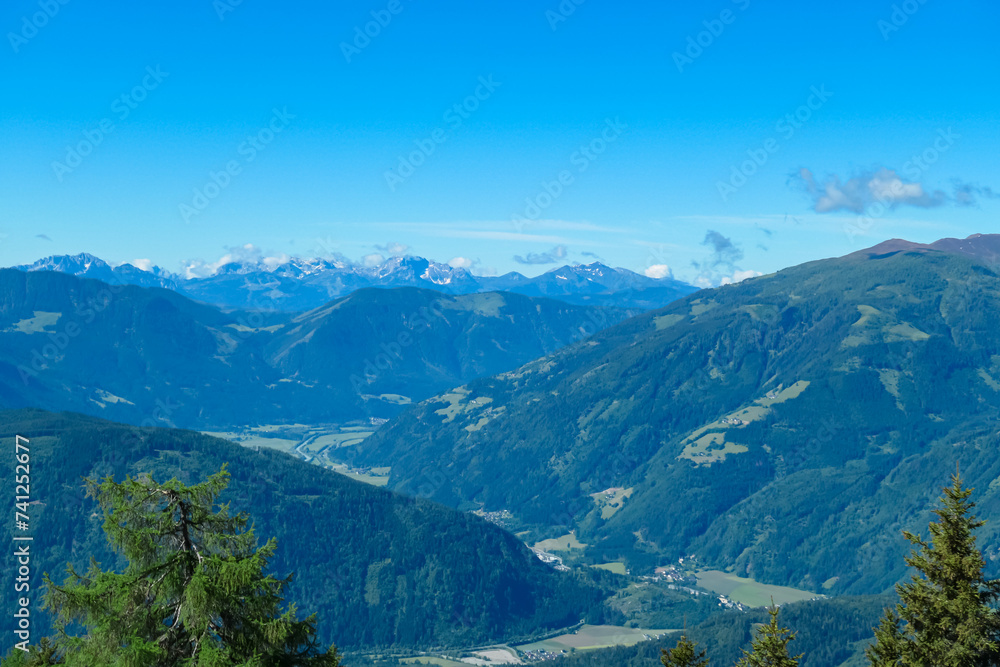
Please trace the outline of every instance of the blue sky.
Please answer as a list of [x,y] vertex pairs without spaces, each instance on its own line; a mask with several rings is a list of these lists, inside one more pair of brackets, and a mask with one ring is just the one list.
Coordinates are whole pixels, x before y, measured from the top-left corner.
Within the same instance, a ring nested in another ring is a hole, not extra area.
[[595,261],[706,284],[849,252],[895,236],[918,241],[998,231],[996,190],[1000,189],[997,72],[1000,6],[984,0],[813,3],[746,1],[609,3],[604,0],[523,1],[353,0],[338,3],[187,0],[148,3],[10,0],[0,11],[2,94],[0,121],[0,266],[29,262],[43,256],[88,251],[115,263],[142,258],[174,271],[210,265],[233,248],[250,244],[267,256],[342,254],[352,259],[406,252],[489,272],[537,274],[565,263]]

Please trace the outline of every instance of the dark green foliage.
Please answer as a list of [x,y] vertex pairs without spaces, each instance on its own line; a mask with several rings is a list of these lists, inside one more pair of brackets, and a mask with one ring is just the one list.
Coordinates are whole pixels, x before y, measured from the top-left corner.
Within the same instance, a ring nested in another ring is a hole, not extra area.
[[915,571],[909,581],[897,585],[900,602],[894,610],[888,610],[876,632],[876,642],[868,651],[869,661],[876,667],[888,665],[951,667],[968,667],[997,664],[1000,660],[1000,616],[995,608],[1000,595],[1000,580],[987,580],[983,573],[984,561],[973,533],[986,523],[971,513],[975,505],[970,499],[972,490],[964,487],[960,476],[956,473],[940,501],[942,506],[933,513],[939,518],[929,526],[931,536],[929,542],[909,532],[903,533],[914,549],[905,562]]
[[743,655],[736,667],[797,667],[802,654],[791,658],[788,652],[788,644],[795,639],[796,634],[785,627],[781,627],[778,622],[779,610],[775,605],[767,610],[770,618],[768,623],[755,628],[755,637],[749,650],[745,650]]
[[[232,481],[220,499],[253,515],[257,533],[276,536],[282,547],[274,554],[270,569],[279,576],[295,571],[297,575],[288,600],[320,616],[319,640],[325,645],[334,642],[343,649],[483,644],[573,625],[610,592],[576,576],[557,572],[540,561],[513,536],[475,516],[457,512],[425,500],[401,497],[270,450],[255,452],[229,442],[186,431],[128,427],[77,415],[26,410],[0,412],[0,438],[12,438],[16,432],[32,439],[32,496],[44,502],[31,508],[32,523],[37,529],[32,562],[36,573],[62,571],[68,561],[83,569],[92,555],[107,568],[121,569],[127,563],[107,548],[97,507],[85,497],[80,478],[147,474],[157,479],[175,478],[191,485],[227,464]],[[0,525],[0,540],[10,541],[10,522]],[[7,497],[13,496],[12,476],[1,482]],[[33,597],[43,584],[37,576],[30,584]],[[8,595],[2,611],[9,615],[12,602]]]
[[709,662],[705,657],[705,650],[696,652],[696,644],[692,642],[684,635],[682,635],[673,649],[662,649],[660,660],[664,667],[707,667]]
[[[977,260],[934,251],[861,254],[806,264],[732,286],[699,292],[660,310],[622,323],[514,372],[467,384],[478,405],[488,406],[490,421],[476,429],[488,407],[472,408],[450,420],[439,413],[445,399],[430,399],[401,415],[358,448],[357,462],[393,465],[390,486],[405,491],[417,489],[428,470],[444,481],[432,496],[442,502],[457,505],[470,500],[509,510],[528,526],[572,528],[595,560],[625,559],[635,573],[648,573],[655,566],[695,554],[701,563],[731,568],[761,581],[834,594],[887,592],[905,573],[900,526],[919,525],[926,518],[927,491],[957,460],[984,487],[999,476],[997,419],[1000,418],[1000,277]],[[798,381],[810,383],[799,396],[774,406],[769,415],[748,425],[716,427],[726,440],[749,450],[708,466],[681,457],[687,436]],[[635,488],[621,510],[603,519],[589,495],[613,487]],[[984,510],[1000,512],[1000,494],[984,499]],[[985,529],[995,544],[998,525]]]
[[[229,476],[224,469],[201,483],[188,487],[175,479],[160,484],[148,475],[118,483],[109,477],[100,484],[88,479],[89,493],[97,499],[104,515],[104,531],[111,546],[129,562],[121,573],[102,570],[95,560],[84,575],[70,565],[65,583],[59,587],[46,576],[46,608],[56,613],[57,645],[67,666],[174,667],[337,667],[339,659],[336,649],[320,650],[316,638],[316,615],[298,621],[294,604],[282,610],[285,588],[292,578],[279,579],[264,573],[278,546],[273,538],[259,549],[245,513],[231,516],[228,505],[217,507],[214,502],[228,484]],[[83,626],[82,635],[66,629],[69,625]]]
[[[669,628],[684,627],[688,624],[698,624],[721,611],[717,597],[705,595],[693,595],[683,591],[670,589],[668,584],[660,582],[644,582],[640,585],[630,585],[617,592],[585,619],[587,623],[595,625],[605,624],[646,628]],[[617,581],[604,579],[608,585],[622,587],[627,583],[624,578],[613,574]]]
[[26,650],[13,648],[4,658],[0,659],[0,667],[47,667],[51,665],[65,664],[57,647],[48,637],[42,637],[37,644],[29,645]]
[[903,645],[905,641],[899,627],[900,620],[893,610],[887,609],[878,626],[874,628],[874,643],[865,650],[866,657],[872,667],[895,667],[900,664],[900,660],[903,652]]

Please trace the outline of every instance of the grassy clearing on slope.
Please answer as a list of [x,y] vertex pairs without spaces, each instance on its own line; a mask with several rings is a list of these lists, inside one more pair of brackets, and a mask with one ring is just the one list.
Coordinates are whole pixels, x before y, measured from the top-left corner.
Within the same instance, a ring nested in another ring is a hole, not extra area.
[[740,577],[734,574],[716,570],[706,570],[697,573],[698,585],[703,588],[725,596],[737,602],[753,607],[769,606],[772,601],[776,604],[782,604],[825,597],[823,595],[790,587],[762,584],[749,578]]
[[797,398],[809,385],[809,381],[798,381],[786,388],[779,387],[762,398],[755,400],[753,405],[732,412],[695,430],[682,442],[685,446],[678,459],[688,459],[699,465],[710,465],[715,462],[724,460],[728,455],[744,453],[748,451],[747,447],[726,441],[727,430],[743,428],[753,422],[763,420],[772,412],[772,406]]
[[727,455],[743,453],[749,451],[746,446],[724,441],[726,436],[722,433],[712,433],[702,437],[693,443],[686,446],[679,458],[689,459],[699,464],[709,465],[715,462],[724,460]]
[[577,540],[574,531],[560,537],[544,540],[535,544],[532,548],[550,552],[555,551],[569,551],[575,549],[583,549],[589,546]]
[[4,332],[18,332],[26,334],[42,333],[51,332],[47,327],[54,327],[62,315],[61,313],[38,311],[33,311],[34,317],[22,320],[16,323]]
[[685,319],[685,316],[678,314],[667,314],[654,318],[654,325],[656,330],[662,330],[670,327]]
[[634,487],[626,489],[621,487],[613,487],[601,492],[590,494],[594,501],[601,510],[601,515],[602,519],[607,519],[614,515],[617,511],[623,507],[626,498],[630,497],[634,491]]
[[605,563],[593,565],[593,567],[621,575],[626,575],[627,571],[625,563],[620,561]]
[[338,473],[355,480],[361,482],[374,486],[383,487],[387,485],[389,477],[387,476],[379,476],[348,472],[337,470]]

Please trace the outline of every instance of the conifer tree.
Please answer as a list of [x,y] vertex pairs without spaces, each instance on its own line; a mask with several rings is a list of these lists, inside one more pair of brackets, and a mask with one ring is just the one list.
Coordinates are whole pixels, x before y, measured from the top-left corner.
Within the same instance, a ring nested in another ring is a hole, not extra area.
[[709,662],[705,657],[705,651],[695,652],[696,644],[690,641],[686,635],[682,635],[674,649],[661,649],[661,656],[660,660],[664,667],[707,667]]
[[38,645],[29,646],[27,652],[14,647],[0,662],[0,667],[46,667],[63,663],[58,654],[58,649],[49,638],[41,638]]
[[886,611],[878,627],[874,628],[876,642],[865,650],[866,656],[873,667],[895,667],[900,664],[902,649],[903,636],[899,628],[900,617],[891,609]]
[[905,562],[916,571],[910,581],[896,586],[901,601],[894,610],[888,610],[879,627],[875,629],[876,642],[865,651],[869,662],[876,667],[895,665],[909,666],[968,667],[1000,664],[1000,616],[994,608],[1000,596],[1000,580],[986,580],[983,573],[984,561],[973,533],[986,523],[971,513],[975,505],[970,499],[972,490],[964,488],[958,472],[952,476],[952,486],[944,489],[940,508],[934,511],[939,520],[930,524],[930,543],[907,531],[904,535],[914,548]]
[[[108,477],[101,484],[88,479],[89,493],[96,497],[104,513],[104,529],[110,544],[127,558],[128,564],[123,573],[104,572],[93,559],[87,574],[79,574],[70,566],[65,584],[57,587],[46,574],[46,607],[55,613],[57,655],[37,664],[63,664],[78,667],[338,667],[339,655],[334,647],[322,652],[316,644],[316,615],[298,621],[294,603],[282,612],[284,590],[291,578],[278,579],[264,572],[277,547],[274,538],[258,549],[246,514],[230,516],[228,504],[217,507],[214,501],[229,483],[225,467],[205,482],[189,487],[174,479],[161,484],[146,476],[117,483]],[[82,625],[87,633],[76,636],[70,630]]]
[[779,627],[778,622],[779,611],[772,598],[772,605],[768,610],[771,619],[768,624],[755,628],[756,637],[753,641],[750,651],[743,650],[743,658],[737,663],[737,667],[797,667],[798,661],[802,658],[802,654],[791,658],[788,653],[788,644],[797,636],[787,628]]

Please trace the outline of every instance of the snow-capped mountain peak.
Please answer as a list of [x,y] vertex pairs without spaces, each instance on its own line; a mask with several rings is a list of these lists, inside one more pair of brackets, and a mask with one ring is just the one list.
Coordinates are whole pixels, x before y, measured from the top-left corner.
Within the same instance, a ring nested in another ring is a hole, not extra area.
[[464,294],[492,291],[509,291],[530,296],[543,296],[581,304],[603,304],[629,307],[630,297],[624,292],[653,289],[657,295],[643,297],[638,308],[658,307],[695,289],[691,286],[669,279],[654,279],[623,269],[615,269],[600,263],[558,267],[532,279],[514,271],[499,277],[474,276],[468,270],[414,256],[394,256],[372,265],[354,263],[340,256],[325,258],[276,257],[243,259],[230,258],[220,265],[195,264],[188,269],[186,278],[163,270],[144,260],[138,262],[150,270],[127,263],[114,266],[93,255],[83,253],[73,256],[54,256],[14,268],[24,271],[55,271],[106,282],[172,289],[200,301],[238,308],[288,310],[308,310],[366,287],[415,287],[453,294]]

